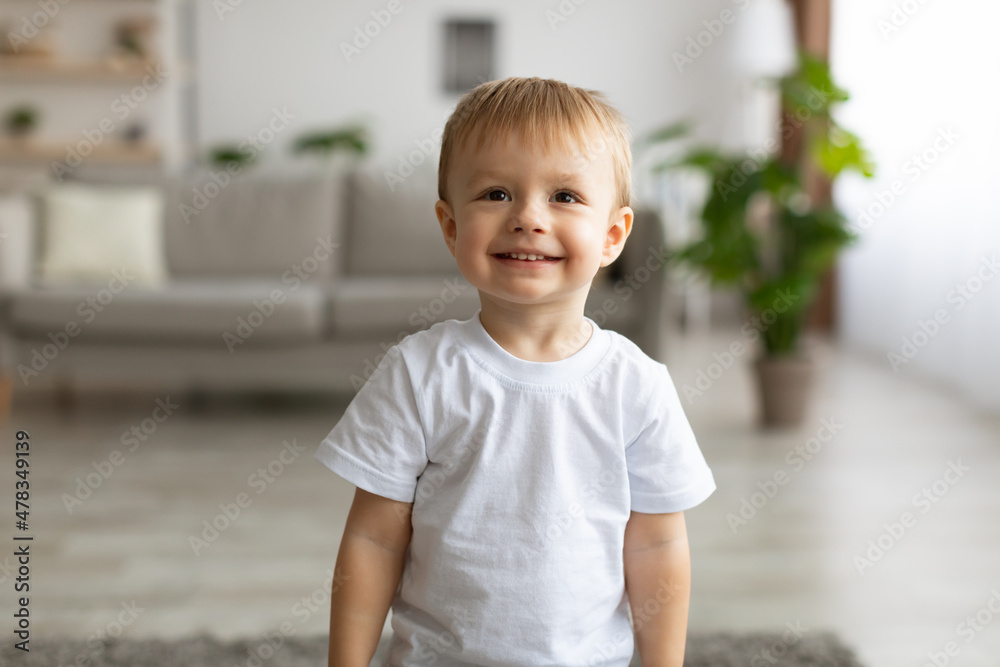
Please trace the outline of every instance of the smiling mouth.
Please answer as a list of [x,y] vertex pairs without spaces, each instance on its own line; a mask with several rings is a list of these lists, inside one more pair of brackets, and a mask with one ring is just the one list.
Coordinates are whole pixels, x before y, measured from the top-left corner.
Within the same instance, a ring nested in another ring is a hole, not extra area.
[[492,256],[501,259],[505,259],[529,261],[556,261],[562,258],[557,257],[552,257],[533,254],[517,253],[499,253]]

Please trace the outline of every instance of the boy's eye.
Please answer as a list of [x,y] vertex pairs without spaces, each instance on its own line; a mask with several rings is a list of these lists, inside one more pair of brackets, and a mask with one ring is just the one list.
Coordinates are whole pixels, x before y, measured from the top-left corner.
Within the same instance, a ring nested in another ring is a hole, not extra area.
[[552,198],[558,203],[574,203],[578,201],[578,198],[572,192],[562,191],[555,194]]
[[505,192],[501,190],[490,190],[485,196],[488,201],[504,201],[503,198],[507,196]]

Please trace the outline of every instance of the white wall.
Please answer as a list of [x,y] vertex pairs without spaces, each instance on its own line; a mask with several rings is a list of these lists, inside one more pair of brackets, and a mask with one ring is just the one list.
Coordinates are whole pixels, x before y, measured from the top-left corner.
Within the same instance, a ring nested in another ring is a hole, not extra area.
[[[842,261],[841,281],[843,336],[850,343],[880,355],[888,369],[895,365],[899,373],[939,378],[961,389],[978,404],[1000,409],[1000,274],[984,281],[979,275],[984,258],[1000,257],[1000,206],[997,195],[1000,101],[996,86],[1000,44],[995,33],[1000,20],[1000,4],[986,0],[952,0],[946,3],[911,0],[842,0],[835,4],[833,59],[835,74],[854,99],[845,105],[839,120],[862,136],[872,150],[880,171],[869,183],[856,178],[844,179],[837,191],[837,201],[860,229],[862,240]],[[963,298],[958,286],[965,286],[972,299]],[[928,321],[942,314],[937,327]],[[904,349],[904,337],[913,347]]]
[[[275,109],[287,110],[295,119],[268,144],[262,168],[286,168],[295,164],[287,147],[302,132],[359,120],[367,121],[374,135],[373,167],[393,168],[420,143],[435,137],[459,96],[441,92],[442,24],[447,17],[487,17],[497,20],[497,77],[515,75],[553,77],[604,91],[625,114],[637,135],[686,115],[698,119],[701,138],[739,146],[746,130],[741,108],[746,82],[735,72],[732,52],[750,0],[707,0],[699,2],[580,0],[398,0],[402,9],[349,63],[341,49],[391,4],[388,0],[161,0],[155,3],[122,3],[118,0],[90,0],[62,5],[50,24],[56,29],[61,55],[70,59],[96,58],[106,50],[114,17],[139,12],[157,11],[166,25],[161,46],[169,60],[174,57],[176,7],[186,1],[195,4],[198,98],[195,112],[200,138],[199,153],[218,144],[238,143],[260,133],[271,122]],[[123,93],[121,84],[64,84],[0,81],[0,111],[20,101],[35,101],[43,108],[42,138],[72,144],[110,115],[115,97]],[[126,120],[144,119],[171,154],[182,137],[178,72],[150,95]],[[16,24],[40,10],[33,0],[4,0],[0,15]],[[703,52],[679,71],[673,57],[700,38]],[[724,9],[736,20],[726,25],[718,20]],[[635,179],[641,193],[646,180],[638,169]],[[753,0],[755,5],[782,0]]]
[[[608,0],[512,1],[402,0],[402,11],[348,63],[339,44],[355,40],[355,30],[373,19],[371,12],[386,9],[388,0],[357,2],[321,0],[244,0],[221,17],[214,3],[199,3],[200,115],[204,143],[239,142],[267,125],[274,108],[287,108],[296,120],[268,146],[267,165],[282,165],[291,159],[287,145],[302,131],[362,119],[369,121],[375,141],[371,163],[378,168],[396,168],[400,159],[440,129],[458,97],[440,91],[441,25],[446,17],[492,17],[498,22],[497,78],[513,75],[555,77],[580,86],[604,90],[629,119],[636,135],[688,114],[700,119],[703,137],[734,143],[740,141],[739,84],[729,72],[733,23],[681,73],[671,55],[727,7],[737,16],[746,0],[714,0],[706,2],[612,2]],[[561,6],[568,16],[553,28],[545,12],[559,12]]]

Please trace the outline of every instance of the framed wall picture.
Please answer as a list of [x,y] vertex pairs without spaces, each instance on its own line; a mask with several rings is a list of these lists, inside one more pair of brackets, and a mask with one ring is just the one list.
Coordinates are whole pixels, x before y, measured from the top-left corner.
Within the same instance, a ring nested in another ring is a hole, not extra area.
[[494,79],[494,64],[495,22],[490,20],[450,19],[444,23],[444,90],[451,93],[463,93],[479,84]]

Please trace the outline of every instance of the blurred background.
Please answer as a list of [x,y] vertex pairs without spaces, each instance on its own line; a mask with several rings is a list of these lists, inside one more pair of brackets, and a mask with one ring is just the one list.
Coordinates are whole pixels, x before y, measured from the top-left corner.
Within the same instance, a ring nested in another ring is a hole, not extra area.
[[[0,6],[0,363],[6,461],[13,469],[15,432],[31,434],[31,521],[25,530],[4,519],[6,532],[35,534],[32,615],[36,636],[90,637],[110,631],[124,603],[145,608],[117,633],[136,637],[255,636],[289,624],[297,634],[324,633],[332,568],[353,488],[311,459],[316,447],[392,343],[444,319],[472,317],[479,297],[456,271],[433,214],[441,132],[460,95],[483,80],[537,75],[604,92],[632,126],[637,220],[624,257],[597,277],[586,314],[667,364],[720,490],[688,515],[694,573],[690,630],[781,630],[788,622],[838,634],[868,664],[922,664],[951,641],[960,649],[949,664],[997,667],[1000,533],[1000,278],[1000,210],[994,198],[1000,97],[993,82],[1000,50],[989,32],[1000,18],[1000,6],[980,0],[713,0],[675,3],[568,0],[541,2],[174,0],[5,0]],[[727,194],[738,237],[712,237],[710,198]],[[723,253],[729,241],[750,244],[751,264],[736,266]],[[2,569],[4,610],[14,607],[9,556]],[[798,362],[768,375],[759,358]],[[777,398],[763,398],[773,373],[782,373]],[[14,477],[6,473],[2,493],[12,498]]]

